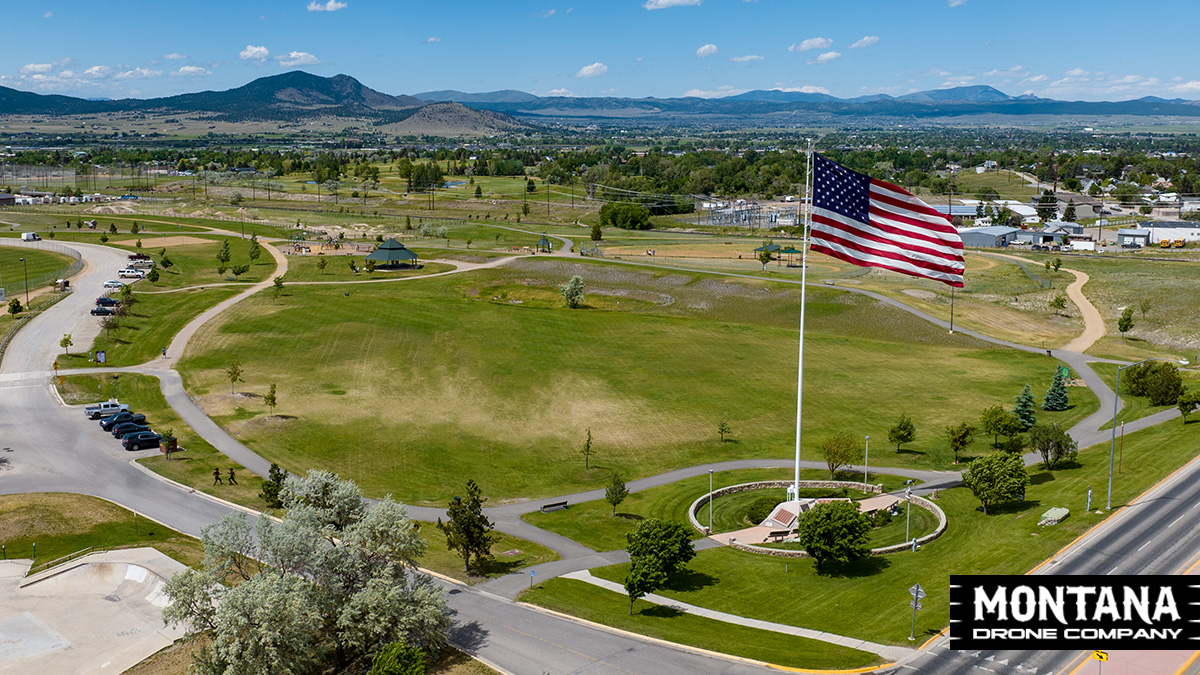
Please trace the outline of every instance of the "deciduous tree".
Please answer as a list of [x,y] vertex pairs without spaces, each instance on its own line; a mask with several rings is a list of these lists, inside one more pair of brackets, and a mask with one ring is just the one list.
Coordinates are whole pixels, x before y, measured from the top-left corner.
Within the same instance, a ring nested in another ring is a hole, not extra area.
[[901,450],[901,446],[905,443],[909,443],[915,441],[915,427],[910,417],[906,414],[901,414],[896,423],[888,431],[888,438],[890,442],[896,445],[898,454]]
[[586,431],[586,436],[585,443],[579,453],[585,457],[585,469],[590,469],[590,459],[594,454],[592,434],[591,435],[590,426]]
[[581,276],[575,274],[567,283],[560,287],[560,289],[568,308],[578,308],[583,306],[585,298],[584,289],[584,282]]
[[724,443],[726,436],[732,434],[732,429],[729,423],[728,413],[723,413],[717,424],[717,429],[721,442]]
[[1177,405],[1180,412],[1183,423],[1187,425],[1187,416],[1200,407],[1200,390],[1195,391],[1189,391],[1179,397]]
[[618,474],[614,473],[605,491],[605,501],[609,503],[612,507],[612,515],[615,516],[616,508],[627,498],[629,492],[625,482]]
[[242,381],[243,371],[241,365],[236,361],[229,364],[226,369],[226,374],[231,383],[231,394],[235,393],[234,388],[236,383]]
[[65,333],[60,340],[59,345],[63,348],[65,353],[69,355],[69,349],[73,344],[72,335],[69,333]]
[[962,479],[964,484],[980,500],[985,516],[989,507],[1023,494],[1029,480],[1021,454],[999,453],[978,458],[972,461]]
[[856,504],[849,502],[830,502],[817,505],[800,517],[798,538],[805,551],[814,558],[819,573],[827,563],[834,562],[844,563],[869,556],[868,537],[871,526],[867,517],[860,512]]
[[966,422],[955,425],[947,426],[946,431],[949,445],[954,454],[954,463],[958,464],[960,454],[973,442],[976,427]]
[[822,453],[830,473],[830,480],[834,480],[837,470],[858,460],[861,456],[856,437],[846,432],[838,432],[826,438],[822,443]]
[[276,384],[272,383],[269,388],[269,392],[263,396],[264,404],[268,405],[271,413],[273,416],[273,409],[277,404],[277,395]]
[[657,518],[650,518],[638,522],[633,532],[627,535],[627,552],[630,558],[630,569],[625,581],[625,587],[630,598],[630,615],[634,600],[662,587],[670,576],[680,569],[695,556],[690,534],[681,523],[664,521]]
[[1078,445],[1057,423],[1047,425],[1036,425],[1029,430],[1029,445],[1042,456],[1044,469],[1052,470],[1057,463],[1063,460],[1074,459],[1077,453]]

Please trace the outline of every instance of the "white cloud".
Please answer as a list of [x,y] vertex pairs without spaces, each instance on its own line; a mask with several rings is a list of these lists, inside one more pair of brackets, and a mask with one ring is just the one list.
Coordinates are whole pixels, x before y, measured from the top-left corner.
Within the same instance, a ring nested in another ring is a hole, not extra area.
[[432,37],[427,38],[425,42],[428,43],[439,43],[443,40],[441,39],[442,38],[430,36]]
[[135,79],[145,79],[156,78],[162,75],[162,70],[149,69],[140,67],[130,70],[118,73],[112,79],[122,80]]
[[948,6],[954,8],[952,7],[957,7],[965,4],[968,0],[948,0]]
[[955,76],[949,78],[942,83],[941,87],[955,87],[971,85],[975,80],[975,76]]
[[576,95],[568,89],[562,88],[558,88],[548,91],[546,96],[557,97],[575,97]]
[[1038,75],[1032,76],[1022,81],[1024,83],[1038,83],[1046,81],[1050,78],[1043,74]]
[[697,49],[695,53],[696,57],[701,58],[705,58],[718,53],[718,48],[715,44],[706,44]]
[[1084,77],[1089,75],[1089,72],[1081,68],[1075,68],[1064,73],[1068,77]]
[[44,19],[49,19],[53,17],[55,12],[51,11],[47,11],[42,15]]
[[763,61],[765,58],[759,55],[751,54],[731,58],[730,61],[737,63],[742,63],[759,61]]
[[795,52],[801,52],[816,49],[823,49],[831,47],[833,43],[832,39],[821,37],[815,37],[806,39],[799,43],[788,46],[788,51]]
[[815,93],[830,94],[829,90],[825,87],[810,85],[806,85],[799,87],[788,87],[776,86],[774,90],[785,92]]
[[548,18],[554,15],[558,11],[554,8],[550,8],[552,9],[543,10],[537,13],[538,18]]
[[682,96],[687,97],[712,98],[717,98],[735,95],[745,93],[748,89],[735,88],[729,85],[721,85],[715,90],[707,90],[693,89],[686,91]]
[[329,0],[325,3],[321,3],[315,0],[308,2],[307,10],[311,12],[333,12],[347,7],[347,3],[336,0]]
[[643,5],[645,9],[650,11],[679,6],[693,6],[700,5],[703,0],[647,0]]
[[113,69],[105,65],[98,65],[89,68],[84,71],[83,75],[91,78],[100,79],[110,76]]
[[269,57],[269,50],[264,46],[247,45],[245,49],[239,52],[239,59],[244,60],[252,60],[263,61]]
[[1184,82],[1170,87],[1171,91],[1179,93],[1195,93],[1200,92],[1200,80],[1191,80],[1193,81]]
[[291,51],[287,55],[276,57],[281,67],[290,67],[316,65],[322,63],[319,59],[311,53],[298,51]]
[[810,64],[823,64],[828,63],[840,57],[841,53],[834,51],[828,51],[830,52],[825,52],[819,55],[814,59],[808,62]]
[[199,66],[183,66],[177,71],[172,72],[170,76],[177,77],[204,77],[212,74],[211,71]]
[[946,77],[950,76],[950,72],[940,68],[934,67],[924,73],[921,73],[920,76],[927,77],[931,76],[938,77]]
[[595,62],[595,63],[585,66],[576,73],[576,78],[590,78],[604,75],[609,71],[608,66],[600,62]]
[[876,45],[879,43],[879,36],[866,36],[850,45],[850,49],[855,49],[864,48]]
[[986,72],[982,75],[990,77],[1022,77],[1027,70],[1024,66],[1018,65],[1005,70],[995,69]]
[[164,60],[183,60],[187,59],[187,56],[179,53],[171,53],[164,56],[163,57]]
[[46,73],[55,69],[55,65],[50,63],[38,64],[30,63],[32,64],[27,64],[22,67],[19,72],[24,75],[25,74]]

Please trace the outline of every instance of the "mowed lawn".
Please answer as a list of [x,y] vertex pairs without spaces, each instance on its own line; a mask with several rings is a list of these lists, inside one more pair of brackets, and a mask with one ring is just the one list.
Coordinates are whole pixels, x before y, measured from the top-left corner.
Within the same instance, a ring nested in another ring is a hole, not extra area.
[[[75,260],[65,255],[36,249],[10,248],[6,246],[0,248],[0,288],[6,288],[9,298],[20,298],[23,307],[25,303],[24,294],[26,273],[31,284],[38,284],[29,288],[33,290],[45,284],[38,281],[72,264]],[[26,262],[20,262],[23,257]]]
[[[439,502],[460,492],[466,478],[475,478],[491,498],[542,497],[603,485],[613,470],[629,479],[714,460],[790,456],[794,437],[798,288],[765,282],[623,268],[541,258],[498,269],[396,284],[288,287],[279,299],[263,293],[240,304],[197,334],[181,367],[190,392],[228,430],[262,455],[293,471],[322,467],[358,481],[369,494],[392,493],[402,500]],[[821,441],[835,430],[873,437],[871,464],[950,468],[944,426],[976,419],[986,405],[1010,402],[1026,382],[1039,394],[1049,385],[1056,363],[1045,357],[991,346],[943,331],[865,297],[824,290],[810,294],[805,386],[804,455],[815,460]],[[236,390],[260,395],[277,383],[279,404],[271,420],[260,400],[232,394],[225,369],[236,360],[245,372]],[[903,412],[913,416],[918,439],[898,452],[884,442],[887,430]],[[556,288],[573,274],[585,275],[588,297],[584,309],[566,310]],[[1095,401],[1078,400],[1075,409],[1042,417],[1068,425],[1094,409]],[[594,438],[593,469],[586,470],[579,452],[589,428]],[[715,425],[727,413],[732,430],[731,442],[719,443]],[[967,455],[987,450],[979,440]]]

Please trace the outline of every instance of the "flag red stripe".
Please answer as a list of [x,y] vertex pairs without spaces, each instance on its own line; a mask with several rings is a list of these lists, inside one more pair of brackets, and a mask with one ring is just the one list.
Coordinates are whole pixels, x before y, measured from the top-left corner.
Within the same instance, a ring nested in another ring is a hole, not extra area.
[[944,232],[955,233],[950,216],[940,213],[914,195],[900,187],[882,180],[872,179],[872,187],[882,187],[899,194],[899,199],[905,201],[911,210],[918,211],[926,215],[933,216]]
[[903,215],[881,209],[872,201],[869,207],[870,224],[884,231],[903,236],[924,241],[934,246],[949,250],[956,255],[962,250],[961,239],[955,241],[932,234],[923,222],[913,220]]
[[858,266],[878,267],[909,276],[919,276],[960,288],[964,286],[960,275],[949,275],[945,278],[935,273],[917,275],[910,270],[882,263],[863,264],[858,258],[826,247],[815,243],[810,247],[812,251],[820,252]]
[[[868,229],[856,221],[848,222],[829,217],[818,209],[812,216],[813,222],[823,226],[819,231],[823,233],[832,230],[844,231],[860,239],[868,240],[947,261],[962,263],[962,256],[953,251],[941,250],[909,243],[875,233]],[[882,227],[872,220],[871,226],[888,233],[900,235],[906,235],[909,233],[891,228]]]
[[870,247],[840,236],[834,233],[821,230],[813,230],[812,234],[813,240],[824,240],[836,243],[847,249],[860,252],[864,254],[904,262],[922,270],[936,271],[951,275],[961,276],[963,270],[959,267],[954,267],[924,260],[899,253]]

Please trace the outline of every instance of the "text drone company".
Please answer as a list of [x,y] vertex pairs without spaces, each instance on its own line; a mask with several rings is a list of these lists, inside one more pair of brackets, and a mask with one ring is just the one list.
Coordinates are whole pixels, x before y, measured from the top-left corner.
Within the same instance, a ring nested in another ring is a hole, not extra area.
[[1200,618],[1196,603],[1200,600],[1200,592],[1181,577],[1138,577],[1131,584],[1109,577],[951,576],[951,647],[955,649],[1063,649],[1078,648],[1102,641],[1111,649],[1172,649],[1193,647],[1195,619]]

